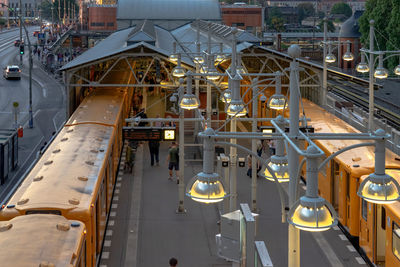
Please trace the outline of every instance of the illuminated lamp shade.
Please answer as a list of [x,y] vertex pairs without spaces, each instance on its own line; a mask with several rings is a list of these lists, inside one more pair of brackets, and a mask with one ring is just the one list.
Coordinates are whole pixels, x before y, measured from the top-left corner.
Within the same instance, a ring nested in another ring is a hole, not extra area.
[[224,189],[224,187],[221,181],[221,177],[217,173],[213,173],[209,174],[208,173],[200,172],[191,179],[187,186],[186,191],[186,195],[195,201],[205,203],[214,203],[222,201],[227,195]]
[[267,104],[268,108],[277,110],[281,110],[285,108],[285,110],[288,106],[287,100],[285,96],[281,94],[275,94],[271,96]]
[[216,57],[214,62],[216,63],[214,64],[219,64],[225,60],[226,59],[224,55],[222,54],[218,54]]
[[183,68],[180,66],[178,65],[173,69],[172,74],[175,77],[183,77],[185,76],[185,72]]
[[169,60],[175,63],[178,61],[178,54],[172,54],[169,56]]
[[374,75],[375,78],[383,79],[388,77],[388,72],[385,68],[381,67],[379,67],[375,70]]
[[369,68],[368,64],[367,64],[364,62],[360,62],[356,67],[357,72],[364,73],[369,72]]
[[208,67],[205,65],[201,65],[200,69],[200,73],[203,74],[207,73]]
[[[279,156],[275,155],[271,157],[271,160],[268,165],[271,169],[274,172],[275,176],[280,183],[289,181],[289,172],[288,161],[286,156]],[[272,175],[268,169],[269,168],[265,168],[265,170],[263,174],[266,179],[275,182],[275,181]]]
[[231,100],[230,104],[229,105],[227,110],[227,114],[230,116],[234,116],[238,117],[245,116],[247,113],[247,111],[243,103],[239,100]]
[[191,109],[195,109],[199,107],[200,103],[199,104],[199,100],[196,95],[192,94],[185,94],[181,100],[180,104],[179,104],[181,108],[191,110]]
[[213,67],[209,68],[208,68],[206,75],[206,78],[209,80],[216,80],[220,78],[220,73]]
[[232,98],[231,91],[230,89],[225,89],[227,90],[224,90],[220,98],[221,101],[228,104],[230,103]]
[[329,54],[325,57],[325,61],[328,63],[332,63],[336,61],[336,59],[335,55],[334,55],[330,53],[331,54]]
[[290,210],[288,214],[288,222],[293,225],[297,228],[306,231],[310,231],[314,232],[323,231],[327,230],[336,225],[337,225],[337,220],[332,206],[324,199],[320,197],[312,197],[302,196],[293,206]]
[[380,204],[389,204],[394,202],[400,199],[399,191],[400,193],[400,187],[398,183],[394,178],[387,174],[380,175],[373,173],[368,176],[360,185],[357,195],[365,200],[369,202]]
[[348,61],[352,61],[354,59],[354,55],[350,52],[346,52],[343,56],[343,58],[342,56],[343,60]]
[[204,63],[204,59],[203,56],[200,55],[196,55],[194,58],[194,62],[198,64],[203,64]]
[[396,75],[400,75],[400,65],[397,65],[394,70],[394,74]]

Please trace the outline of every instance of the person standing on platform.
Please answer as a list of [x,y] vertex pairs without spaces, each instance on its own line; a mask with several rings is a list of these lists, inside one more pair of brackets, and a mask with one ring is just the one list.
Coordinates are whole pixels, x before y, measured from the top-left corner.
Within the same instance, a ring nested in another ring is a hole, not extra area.
[[174,142],[172,142],[172,144],[168,152],[167,160],[168,164],[169,174],[169,180],[173,180],[172,176],[173,174],[173,169],[175,169],[176,175],[176,180],[179,185],[179,149],[176,143]]
[[148,142],[150,152],[151,162],[151,166],[153,166],[155,160],[156,166],[159,166],[159,152],[160,142],[157,140],[152,140]]

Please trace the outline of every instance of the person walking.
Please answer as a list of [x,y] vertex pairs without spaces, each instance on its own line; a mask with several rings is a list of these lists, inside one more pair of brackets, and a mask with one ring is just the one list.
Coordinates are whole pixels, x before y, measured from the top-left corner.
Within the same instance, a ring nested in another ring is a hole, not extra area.
[[169,174],[169,180],[173,180],[172,176],[173,174],[173,169],[175,169],[177,183],[179,184],[179,149],[176,143],[174,142],[172,142],[172,144],[168,152],[167,160],[168,164]]
[[171,258],[169,261],[169,263],[170,267],[176,267],[178,263],[177,259],[175,258]]
[[155,160],[156,166],[159,166],[159,152],[160,142],[157,140],[152,140],[148,142],[150,152],[151,162],[151,166],[153,166]]
[[[252,157],[253,157],[252,155],[248,155],[247,158],[247,167],[248,165],[247,176],[250,178],[252,178]],[[256,159],[255,158],[256,162],[256,166],[257,168],[256,175],[258,176],[259,171],[261,170],[261,166],[258,160]]]

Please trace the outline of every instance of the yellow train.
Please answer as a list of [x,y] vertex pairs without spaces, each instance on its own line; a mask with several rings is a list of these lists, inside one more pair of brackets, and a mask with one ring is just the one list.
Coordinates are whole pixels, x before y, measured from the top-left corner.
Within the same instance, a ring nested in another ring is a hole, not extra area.
[[[130,107],[126,90],[106,89],[97,89],[86,97],[70,118],[52,143],[5,206],[0,212],[0,221],[7,221],[19,216],[36,214],[53,214],[71,220],[81,221],[86,227],[85,266],[94,266],[98,262],[105,231],[107,216],[110,210],[112,193],[116,179],[116,174],[122,148],[122,127]],[[38,267],[40,262],[35,262],[31,264]],[[63,250],[62,245],[57,248]]]
[[[400,203],[381,205],[369,203],[358,197],[357,191],[361,182],[370,174],[374,172],[374,147],[360,147],[340,154],[330,161],[319,174],[319,194],[331,203],[338,215],[341,224],[355,240],[359,242],[360,247],[372,263],[391,267],[400,266]],[[304,110],[306,117],[311,119],[310,123],[316,133],[355,133],[359,131],[312,102],[303,99]],[[345,147],[365,141],[347,140],[315,140],[316,144],[324,151],[327,157]],[[396,154],[386,149],[386,171],[400,182],[400,160]]]

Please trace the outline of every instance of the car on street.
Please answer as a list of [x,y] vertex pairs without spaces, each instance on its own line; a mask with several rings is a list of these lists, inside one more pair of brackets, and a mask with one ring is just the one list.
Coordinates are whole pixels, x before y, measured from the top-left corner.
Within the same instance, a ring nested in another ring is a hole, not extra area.
[[6,67],[5,66],[3,73],[4,78],[8,79],[13,78],[17,79],[21,79],[21,71],[19,67],[19,66],[14,65],[10,65]]

